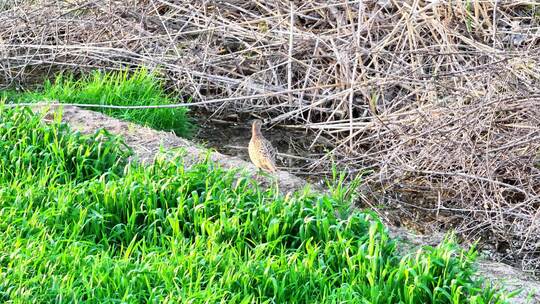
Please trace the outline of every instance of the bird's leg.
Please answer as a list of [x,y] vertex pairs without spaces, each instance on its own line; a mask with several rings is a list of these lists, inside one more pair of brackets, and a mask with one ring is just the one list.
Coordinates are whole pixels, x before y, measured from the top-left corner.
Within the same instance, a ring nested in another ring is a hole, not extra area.
[[264,179],[268,177],[268,175],[266,171],[265,171],[261,168],[257,168],[257,171],[255,173],[255,179],[260,182],[264,180]]
[[263,172],[264,176],[270,179],[270,184],[271,186],[275,186],[276,189],[279,193],[279,178],[277,174],[279,173],[275,172],[265,172],[267,171]]
[[272,175],[273,182],[275,183],[275,186],[278,193],[279,193],[279,177],[276,175]]

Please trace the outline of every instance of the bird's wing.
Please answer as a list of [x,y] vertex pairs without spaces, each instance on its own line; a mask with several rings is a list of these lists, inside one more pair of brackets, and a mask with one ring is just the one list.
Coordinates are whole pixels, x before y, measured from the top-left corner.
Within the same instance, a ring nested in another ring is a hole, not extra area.
[[277,155],[277,151],[268,140],[264,139],[263,138],[262,144],[263,142],[263,147],[265,155],[268,155],[269,159],[270,158],[274,163]]

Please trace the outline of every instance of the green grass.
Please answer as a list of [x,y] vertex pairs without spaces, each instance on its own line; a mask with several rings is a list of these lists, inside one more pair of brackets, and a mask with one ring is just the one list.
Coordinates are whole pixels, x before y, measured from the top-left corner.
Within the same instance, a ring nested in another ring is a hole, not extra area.
[[[4,91],[0,93],[0,97],[4,97],[9,102],[37,102],[46,100],[51,101],[58,101],[66,103],[89,104],[120,105],[124,106],[131,105],[157,105],[174,103],[171,97],[165,93],[162,84],[155,75],[143,69],[131,73],[127,71],[113,72],[104,72],[96,71],[79,79],[75,79],[73,75],[58,74],[53,82],[46,80],[41,90],[25,92]],[[144,109],[125,110],[121,109],[105,109],[93,108],[117,118],[149,126],[155,129],[175,132],[178,136],[189,137],[192,133],[193,127],[188,116],[186,107],[178,108]]]
[[186,170],[179,154],[160,157],[152,167],[126,163],[131,152],[120,138],[102,131],[89,135],[81,135],[58,123],[45,124],[27,109],[0,107],[0,301],[8,303],[489,303],[505,303],[506,295],[474,276],[475,251],[462,251],[451,237],[435,248],[426,247],[403,257],[397,252],[395,243],[375,215],[353,209],[342,199],[348,189],[340,184],[332,185],[331,195],[322,195],[306,190],[282,197],[275,189],[261,190],[248,178],[235,179],[236,171],[227,171],[206,160]]

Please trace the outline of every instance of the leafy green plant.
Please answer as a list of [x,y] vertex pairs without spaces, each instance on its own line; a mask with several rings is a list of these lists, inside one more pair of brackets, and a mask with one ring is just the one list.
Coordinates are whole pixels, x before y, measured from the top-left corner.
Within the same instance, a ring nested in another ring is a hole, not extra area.
[[3,178],[17,179],[21,176],[38,175],[44,170],[53,177],[51,181],[58,182],[70,180],[86,180],[108,173],[117,175],[122,173],[126,164],[126,157],[131,154],[131,150],[123,143],[119,137],[111,134],[105,130],[101,130],[91,135],[83,135],[71,131],[66,124],[55,124],[51,125],[43,124],[40,117],[36,116],[29,108],[18,109],[12,108],[3,108],[0,118],[0,150],[4,157],[0,158],[0,166],[3,172]]
[[[97,71],[77,79],[72,74],[60,74],[52,81],[46,80],[41,90],[23,93],[10,91],[0,94],[9,101],[16,102],[58,101],[67,103],[88,104],[118,105],[125,106],[166,105],[173,104],[173,100],[164,92],[162,84],[155,75],[144,69],[140,69],[133,72],[126,71],[110,72]],[[131,109],[118,109],[92,108],[118,118],[146,125],[159,130],[173,131],[179,136],[188,137],[192,133],[193,127],[187,114],[188,110],[185,106],[176,108]]]
[[345,206],[343,194],[349,190],[337,181],[331,195],[323,195],[306,190],[285,197],[274,188],[261,190],[255,182],[236,171],[225,170],[210,161],[204,161],[188,168],[183,165],[181,155],[158,158],[151,167],[127,163],[129,152],[118,138],[102,132],[82,136],[59,123],[45,124],[27,109],[3,108],[0,113],[0,299],[5,302],[24,303],[57,303],[66,302],[107,303],[473,303],[506,303],[507,295],[474,276],[473,264],[476,254],[474,250],[462,251],[451,237],[435,248],[425,247],[413,254],[400,256],[386,229],[374,214],[351,209],[348,214],[338,216],[335,210]]

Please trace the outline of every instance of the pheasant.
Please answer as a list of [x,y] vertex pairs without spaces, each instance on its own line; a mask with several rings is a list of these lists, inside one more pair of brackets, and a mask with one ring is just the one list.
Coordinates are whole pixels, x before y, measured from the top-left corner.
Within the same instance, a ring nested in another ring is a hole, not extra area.
[[275,163],[276,150],[268,140],[263,137],[261,130],[262,121],[257,119],[253,121],[252,126],[252,136],[248,146],[248,150],[250,158],[254,165],[258,168],[271,173],[276,173],[277,171]]

